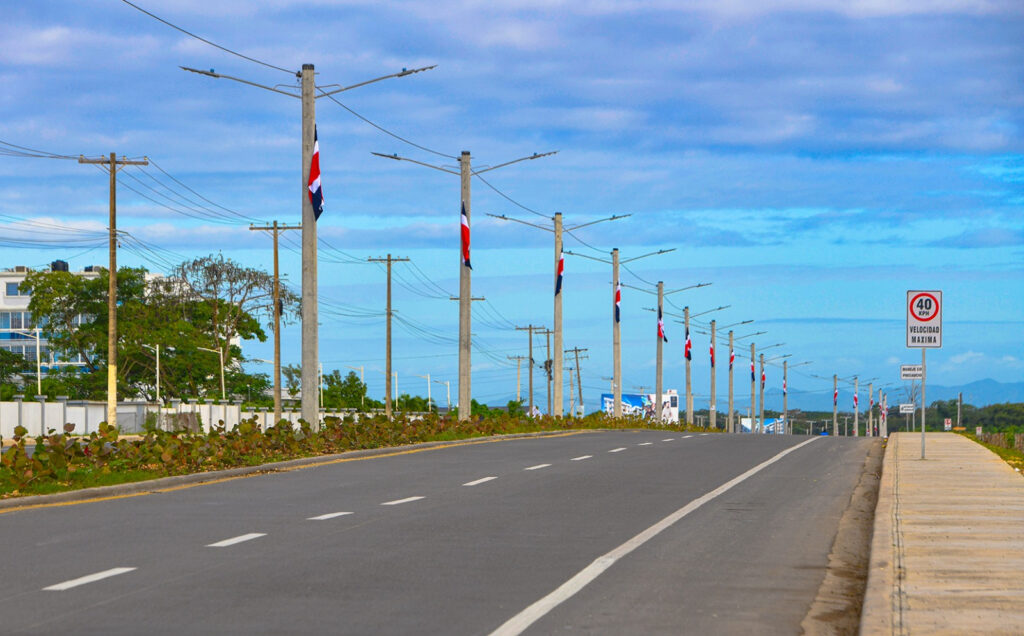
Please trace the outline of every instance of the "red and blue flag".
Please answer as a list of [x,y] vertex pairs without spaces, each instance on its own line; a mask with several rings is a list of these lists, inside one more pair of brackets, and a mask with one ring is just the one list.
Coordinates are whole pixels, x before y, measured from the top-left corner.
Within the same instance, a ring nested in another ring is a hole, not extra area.
[[314,126],[314,137],[313,152],[310,166],[308,187],[309,197],[312,207],[315,219],[318,220],[323,210],[323,197],[322,192],[318,140],[316,128]]

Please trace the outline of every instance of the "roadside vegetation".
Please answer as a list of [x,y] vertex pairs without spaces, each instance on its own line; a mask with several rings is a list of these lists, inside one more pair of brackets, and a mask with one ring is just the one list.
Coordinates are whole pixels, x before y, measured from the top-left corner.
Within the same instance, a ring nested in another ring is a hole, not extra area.
[[[492,435],[567,430],[649,428],[652,423],[639,419],[625,418],[617,420],[598,414],[577,419],[531,418],[494,412],[461,422],[453,418],[430,415],[421,420],[411,420],[400,414],[390,421],[383,416],[362,416],[360,420],[328,418],[317,433],[304,421],[297,428],[285,421],[263,432],[255,419],[246,420],[232,430],[216,427],[209,434],[152,430],[141,437],[121,438],[116,429],[103,423],[96,432],[82,438],[51,430],[49,435],[29,438],[21,426],[15,431],[14,444],[3,453],[0,469],[0,496],[7,497],[42,494],[170,476],[255,465],[298,458],[432,441],[458,440]],[[679,425],[666,425],[658,429],[672,431],[699,430]]]
[[1024,433],[983,433],[980,438],[976,435],[964,432],[962,434],[994,452],[1016,470],[1024,475]]

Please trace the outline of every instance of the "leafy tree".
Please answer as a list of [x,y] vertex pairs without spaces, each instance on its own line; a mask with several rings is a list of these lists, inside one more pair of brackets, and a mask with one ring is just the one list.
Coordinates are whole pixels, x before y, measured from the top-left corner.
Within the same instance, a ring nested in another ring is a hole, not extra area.
[[324,407],[329,409],[348,408],[361,409],[370,407],[366,398],[367,387],[355,372],[351,371],[343,377],[338,369],[324,376]]
[[20,355],[14,353],[5,349],[0,349],[0,400],[10,400],[17,391],[17,385],[21,380],[21,374],[29,370],[29,366],[26,359]]
[[301,384],[301,367],[297,365],[284,365],[281,369],[284,380],[285,387],[289,395],[293,398],[298,395]]

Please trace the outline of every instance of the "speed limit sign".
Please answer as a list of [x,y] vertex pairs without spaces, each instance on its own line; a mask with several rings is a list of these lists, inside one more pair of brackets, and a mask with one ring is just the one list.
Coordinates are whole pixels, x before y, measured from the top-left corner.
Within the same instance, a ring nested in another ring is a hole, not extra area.
[[942,348],[942,291],[907,291],[907,336],[906,347],[911,348]]

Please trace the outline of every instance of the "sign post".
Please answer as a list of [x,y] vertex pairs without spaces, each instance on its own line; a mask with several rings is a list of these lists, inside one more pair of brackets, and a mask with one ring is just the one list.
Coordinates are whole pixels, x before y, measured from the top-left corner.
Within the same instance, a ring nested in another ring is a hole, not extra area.
[[942,338],[942,294],[941,290],[929,291],[921,291],[907,290],[906,347],[911,348],[920,348],[922,353],[921,372],[921,460],[925,459],[925,441],[926,407],[925,391],[926,379],[926,349],[931,348],[941,348]]

